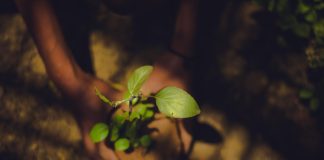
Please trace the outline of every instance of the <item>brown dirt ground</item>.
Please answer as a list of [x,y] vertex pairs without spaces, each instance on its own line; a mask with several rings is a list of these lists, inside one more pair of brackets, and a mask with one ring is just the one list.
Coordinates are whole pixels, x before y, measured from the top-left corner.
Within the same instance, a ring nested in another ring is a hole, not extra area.
[[[268,70],[251,66],[251,59],[240,50],[248,41],[254,40],[256,36],[257,24],[251,17],[251,13],[259,9],[253,5],[243,3],[237,9],[234,16],[228,23],[232,11],[230,6],[224,9],[223,20],[218,29],[223,32],[230,32],[226,48],[221,50],[209,50],[217,53],[213,60],[215,69],[211,68],[204,72],[212,77],[221,77],[226,82],[227,98],[223,104],[202,103],[202,112],[198,119],[200,123],[207,124],[219,134],[207,135],[213,138],[219,136],[221,140],[214,142],[203,141],[198,139],[195,143],[190,159],[251,160],[278,160],[291,158],[289,147],[297,152],[312,153],[316,154],[320,145],[321,136],[314,121],[309,112],[298,100],[298,86],[310,86],[305,71],[307,67],[304,54],[289,54],[285,55],[273,54],[267,61],[286,78],[272,78]],[[62,103],[62,98],[48,79],[42,62],[19,14],[1,14],[0,19],[0,136],[0,150],[1,156],[11,159],[32,159],[43,160],[47,159],[70,160],[86,159],[81,148],[80,135],[75,119]],[[152,52],[164,52],[164,47],[148,47],[139,51],[137,58],[130,57],[123,45],[111,35],[101,30],[95,30],[90,35],[92,56],[96,75],[112,83],[124,84],[129,72],[137,66],[150,62],[153,58],[144,58]],[[160,135],[156,140],[158,145],[148,154],[143,156],[141,149],[127,155],[118,153],[124,159],[173,159],[179,147],[179,140],[176,135],[175,126],[172,122],[166,119],[152,122],[160,129]],[[130,17],[122,16],[107,13],[106,17],[100,17],[104,24],[111,27],[110,29],[122,34],[122,41],[130,35],[128,26],[132,24]],[[237,27],[229,31],[229,23]],[[217,102],[217,94],[222,92],[217,90],[214,97]],[[215,65],[219,68],[217,72]],[[258,102],[262,99],[262,103]]]

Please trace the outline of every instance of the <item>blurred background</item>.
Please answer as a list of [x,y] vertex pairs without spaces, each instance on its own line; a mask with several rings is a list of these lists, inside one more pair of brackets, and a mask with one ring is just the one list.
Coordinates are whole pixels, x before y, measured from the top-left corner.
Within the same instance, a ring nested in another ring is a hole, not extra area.
[[[194,134],[194,145],[189,159],[232,160],[295,160],[304,159],[317,160],[324,159],[323,151],[324,121],[324,16],[324,3],[320,0],[256,0],[252,1],[242,0],[226,0],[214,1],[200,0],[199,5],[194,57],[188,65],[193,74],[192,93],[201,106],[202,112],[198,118]],[[68,159],[86,159],[81,144],[81,137],[75,119],[66,107],[66,103],[47,76],[43,63],[20,15],[12,0],[1,0],[0,5],[0,160],[33,159]],[[54,4],[69,45],[76,59],[85,69],[112,84],[125,84],[130,71],[140,65],[152,63],[156,57],[166,51],[172,35],[179,1],[170,0],[158,0],[152,1],[140,0],[115,8],[109,8],[105,1],[89,0],[58,0]],[[164,153],[149,159],[172,159],[168,154],[174,147],[166,147]],[[175,132],[165,130],[166,138]]]

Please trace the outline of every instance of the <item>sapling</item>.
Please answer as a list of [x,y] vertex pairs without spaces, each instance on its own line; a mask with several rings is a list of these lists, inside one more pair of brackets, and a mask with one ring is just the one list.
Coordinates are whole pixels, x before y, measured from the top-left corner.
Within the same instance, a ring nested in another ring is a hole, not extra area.
[[[93,126],[90,132],[90,136],[93,142],[97,143],[103,141],[108,138],[108,142],[117,150],[123,151],[141,146],[144,147],[148,147],[151,145],[152,141],[149,135],[145,133],[147,124],[152,120],[156,111],[154,107],[156,106],[160,112],[171,118],[189,118],[198,115],[200,112],[199,106],[192,96],[185,91],[179,88],[171,86],[168,86],[159,90],[156,94],[148,95],[143,95],[140,90],[142,86],[149,77],[153,70],[153,66],[142,66],[134,71],[127,83],[127,92],[124,99],[117,101],[111,101],[106,97],[95,87],[95,92],[99,98],[110,107],[118,108],[123,104],[128,107],[128,111],[123,111],[119,110],[117,114],[114,115],[109,123],[100,122]],[[149,103],[148,101],[149,97],[155,99],[155,104]]]

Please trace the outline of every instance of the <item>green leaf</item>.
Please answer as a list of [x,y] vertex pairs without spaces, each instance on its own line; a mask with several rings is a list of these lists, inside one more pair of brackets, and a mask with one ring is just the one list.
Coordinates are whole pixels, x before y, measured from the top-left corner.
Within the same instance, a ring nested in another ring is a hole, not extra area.
[[[128,106],[130,104],[129,101],[132,95],[128,92],[130,91],[125,92],[125,94],[123,96],[125,100],[129,100],[125,102]],[[135,105],[139,102],[140,98],[136,97],[132,99],[132,105]]]
[[126,138],[121,138],[117,140],[114,144],[114,146],[115,150],[122,151],[124,151],[128,149],[130,145],[130,143],[128,139]]
[[131,140],[135,139],[137,131],[137,123],[138,125],[137,121],[132,121],[130,124],[129,122],[126,128],[125,136],[131,139]]
[[300,1],[298,5],[297,10],[298,13],[302,13],[302,14],[307,12],[312,8],[310,6],[306,4],[301,1]]
[[313,11],[309,12],[309,13],[304,16],[306,17],[304,17],[306,21],[311,22],[315,22],[317,19],[317,15],[315,11]]
[[109,128],[107,124],[103,123],[98,123],[96,124],[92,127],[92,128],[90,132],[90,136],[91,140],[95,143],[102,141],[108,136],[109,132]]
[[151,145],[152,141],[149,135],[145,135],[141,137],[139,141],[140,141],[141,146],[145,147],[149,147]]
[[112,106],[112,102],[106,97],[95,87],[95,92],[98,97],[104,102],[110,105],[111,106]]
[[313,95],[313,91],[306,89],[302,89],[301,91],[300,89],[299,96],[300,98],[305,99],[310,99]]
[[148,110],[146,110],[145,114],[143,116],[143,120],[147,120],[152,118],[154,115],[154,111],[150,109]]
[[140,119],[140,114],[137,112],[133,112],[135,111],[131,112],[131,114],[129,120],[132,121],[136,119]]
[[146,120],[152,118],[154,115],[154,111],[151,109],[150,108],[154,107],[154,104],[150,103],[140,103],[138,104],[137,104],[133,111],[133,112],[137,112],[140,116],[141,119],[145,121]]
[[310,102],[310,108],[311,110],[316,111],[318,109],[319,105],[319,100],[316,98],[312,98]]
[[153,67],[151,66],[143,66],[139,68],[135,70],[135,71],[132,75],[128,81],[128,91],[130,94],[131,95],[137,95],[139,93],[140,89],[144,83],[146,81],[153,70]]
[[125,111],[121,114],[119,114],[125,118],[125,120],[129,120],[130,112],[129,111]]
[[[324,8],[324,2],[320,3],[315,6],[314,7],[315,10],[323,10]],[[320,0],[320,1],[321,1],[322,0]]]
[[111,131],[111,138],[110,138],[112,142],[116,141],[119,137],[119,128],[120,127],[114,126]]
[[311,32],[311,28],[310,25],[309,25],[305,23],[299,23],[295,25],[294,24],[293,29],[292,27],[294,33],[298,36],[302,38],[307,38],[309,37]]
[[112,121],[114,126],[116,126],[120,128],[124,123],[128,116],[129,115],[120,114],[122,115],[117,115],[113,117]]
[[322,37],[324,37],[324,19],[319,20],[321,21],[316,22],[313,26],[314,33],[317,38]]
[[124,93],[123,96],[124,99],[129,99],[131,97],[131,93],[130,95],[129,91],[128,91]]
[[144,103],[140,103],[134,108],[134,112],[137,112],[140,116],[144,116],[146,111],[147,111],[147,105],[143,104]]
[[285,11],[287,7],[288,0],[280,0],[278,1],[277,2],[277,7],[276,5],[277,12],[281,13]]
[[186,118],[195,116],[199,114],[200,110],[198,105],[194,98],[185,91],[176,87],[166,87],[161,90],[155,95],[156,101],[157,106],[160,111],[170,117],[179,118]]

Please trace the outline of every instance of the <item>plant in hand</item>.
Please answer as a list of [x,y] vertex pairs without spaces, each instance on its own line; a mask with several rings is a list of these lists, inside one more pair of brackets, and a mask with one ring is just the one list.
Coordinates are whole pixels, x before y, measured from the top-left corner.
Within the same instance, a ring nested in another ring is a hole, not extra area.
[[[123,105],[127,105],[128,111],[118,110],[117,112],[111,119],[109,123],[101,122],[94,125],[90,132],[90,136],[93,142],[97,143],[106,140],[113,146],[115,150],[123,151],[135,148],[141,146],[146,148],[151,145],[152,141],[147,132],[148,130],[146,127],[149,122],[153,119],[154,115],[157,111],[154,107],[156,106],[160,112],[171,118],[189,118],[198,115],[200,112],[199,106],[192,96],[182,89],[176,87],[170,86],[163,88],[153,95],[143,95],[140,90],[142,86],[149,77],[153,70],[153,66],[144,66],[137,68],[128,81],[127,88],[127,92],[124,99],[117,101],[111,101],[106,97],[97,89],[95,88],[96,93],[99,98],[110,107],[117,108]],[[155,104],[148,100],[153,99],[155,100]]]

